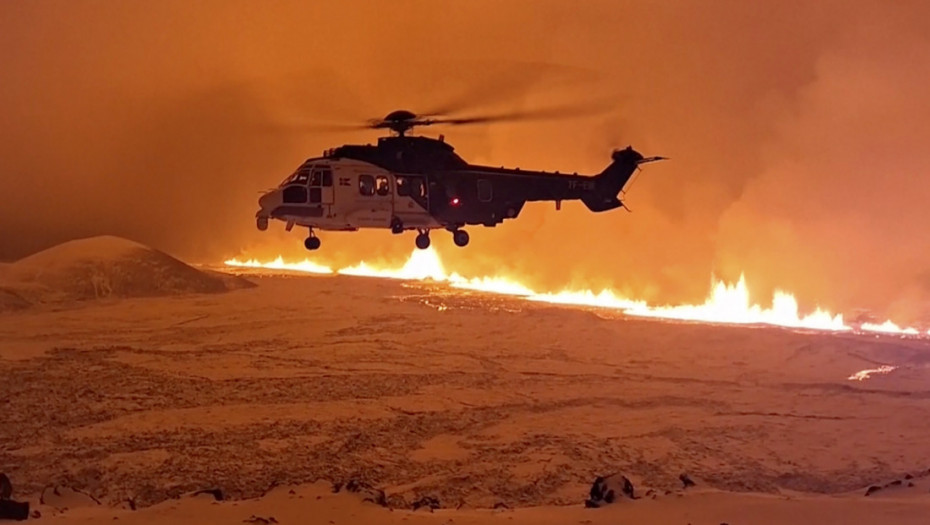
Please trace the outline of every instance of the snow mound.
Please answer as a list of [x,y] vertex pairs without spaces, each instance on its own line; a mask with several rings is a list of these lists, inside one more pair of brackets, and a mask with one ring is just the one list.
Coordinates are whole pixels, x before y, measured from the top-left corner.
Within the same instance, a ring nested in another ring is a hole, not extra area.
[[0,302],[16,303],[16,297],[34,303],[81,301],[98,299],[176,295],[195,293],[216,293],[252,285],[248,281],[232,276],[221,276],[213,272],[204,272],[162,252],[138,243],[114,236],[102,236],[67,242],[27,257],[7,266],[3,270],[6,299],[0,298]]

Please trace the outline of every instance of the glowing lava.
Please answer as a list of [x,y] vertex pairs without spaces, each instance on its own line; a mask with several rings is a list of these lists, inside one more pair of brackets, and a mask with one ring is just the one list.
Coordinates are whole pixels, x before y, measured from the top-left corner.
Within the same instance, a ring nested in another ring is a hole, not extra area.
[[[751,301],[747,284],[743,276],[734,284],[717,281],[712,282],[711,292],[703,304],[655,306],[642,301],[621,297],[609,289],[596,293],[590,290],[566,290],[556,293],[539,293],[515,280],[501,277],[482,277],[468,278],[446,270],[436,250],[414,250],[407,262],[399,268],[387,268],[362,262],[357,265],[337,270],[337,274],[378,278],[442,282],[453,287],[503,295],[516,296],[532,301],[556,304],[586,306],[619,310],[628,315],[672,320],[730,324],[758,324],[836,332],[853,330],[840,316],[819,308],[802,316],[795,296],[783,291],[775,291],[770,307],[764,307]],[[225,262],[229,266],[306,272],[321,274],[333,274],[333,269],[306,260],[295,263],[285,262],[280,257],[264,264],[255,260],[241,261],[234,259]],[[862,323],[858,331],[900,335],[919,335],[918,329],[903,328],[889,320],[881,324]],[[868,373],[888,373],[884,370],[876,370]]]
[[898,367],[887,365],[882,365],[875,369],[868,369],[859,371],[853,374],[846,379],[850,380],[861,381],[868,379],[875,374],[886,374],[891,372]]
[[720,280],[714,283],[711,294],[703,304],[675,306],[634,308],[626,311],[627,314],[680,320],[745,324],[765,324],[796,328],[837,331],[851,330],[845,325],[841,314],[834,315],[819,308],[804,317],[800,315],[797,301],[791,293],[775,290],[771,307],[765,308],[751,302],[745,278],[742,274],[739,280],[735,285],[728,285]]
[[294,271],[319,274],[332,274],[333,270],[329,267],[323,266],[306,259],[300,262],[292,263],[283,261],[283,257],[279,257],[274,260],[269,262],[260,262],[254,259],[243,261],[232,259],[225,261],[226,266],[249,268],[258,268]]
[[917,329],[911,328],[901,328],[896,324],[889,320],[880,324],[868,323],[864,323],[859,327],[863,331],[890,334],[919,335],[920,333]]

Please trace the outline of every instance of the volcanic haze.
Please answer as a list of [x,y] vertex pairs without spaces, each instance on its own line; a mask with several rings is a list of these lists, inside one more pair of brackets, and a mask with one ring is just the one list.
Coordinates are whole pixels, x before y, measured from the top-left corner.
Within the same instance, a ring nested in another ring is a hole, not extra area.
[[[793,291],[806,308],[818,304],[838,312],[861,308],[906,322],[926,316],[930,286],[928,149],[930,104],[925,88],[930,80],[930,3],[919,1],[740,2],[478,1],[451,3],[402,0],[385,4],[355,1],[258,3],[243,1],[129,3],[76,0],[1,3],[0,14],[0,189],[5,197],[0,213],[0,259],[12,260],[64,240],[107,233],[127,236],[187,258],[213,262],[241,254],[258,257],[300,255],[300,237],[279,231],[255,232],[253,218],[258,192],[277,183],[301,161],[337,144],[373,142],[376,133],[317,133],[300,131],[305,124],[362,121],[400,107],[419,111],[450,101],[466,102],[481,110],[508,110],[607,98],[615,104],[612,112],[565,121],[437,130],[470,162],[595,173],[608,164],[610,149],[631,144],[644,153],[671,156],[672,162],[649,167],[636,182],[626,201],[634,211],[596,215],[573,203],[560,212],[542,204],[528,206],[521,217],[494,229],[472,228],[472,244],[464,251],[436,242],[451,265],[474,274],[510,273],[540,289],[576,284],[621,287],[635,297],[656,302],[694,302],[704,296],[711,274],[734,282],[743,271],[759,296],[769,296],[776,286]],[[326,235],[324,256],[341,266],[377,256],[405,258],[412,241],[383,232]]]

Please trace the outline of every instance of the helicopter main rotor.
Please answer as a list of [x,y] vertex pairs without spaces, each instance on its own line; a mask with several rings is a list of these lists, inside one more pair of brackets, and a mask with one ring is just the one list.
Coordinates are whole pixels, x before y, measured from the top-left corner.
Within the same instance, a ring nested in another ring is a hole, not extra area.
[[369,120],[367,124],[357,127],[364,129],[388,129],[402,137],[410,130],[419,126],[442,125],[462,125],[533,120],[544,120],[574,118],[603,112],[609,106],[601,101],[590,103],[558,106],[537,110],[517,111],[478,115],[457,118],[444,116],[439,111],[417,114],[408,110],[397,110],[393,111],[382,118]]

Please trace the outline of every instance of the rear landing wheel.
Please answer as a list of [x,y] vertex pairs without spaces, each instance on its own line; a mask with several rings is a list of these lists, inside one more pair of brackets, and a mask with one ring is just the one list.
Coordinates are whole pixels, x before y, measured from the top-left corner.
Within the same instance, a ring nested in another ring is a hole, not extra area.
[[460,247],[466,246],[469,242],[469,235],[466,231],[462,230],[456,230],[452,232],[453,234],[453,240],[456,245]]
[[391,222],[391,230],[393,234],[398,234],[403,233],[404,229],[403,223],[398,217],[394,217]]
[[314,236],[311,236],[305,239],[304,244],[306,249],[311,251],[319,249],[321,245],[320,239]]
[[430,245],[430,239],[429,235],[427,230],[427,232],[422,232],[416,236],[416,244],[417,248],[422,249],[427,249]]

